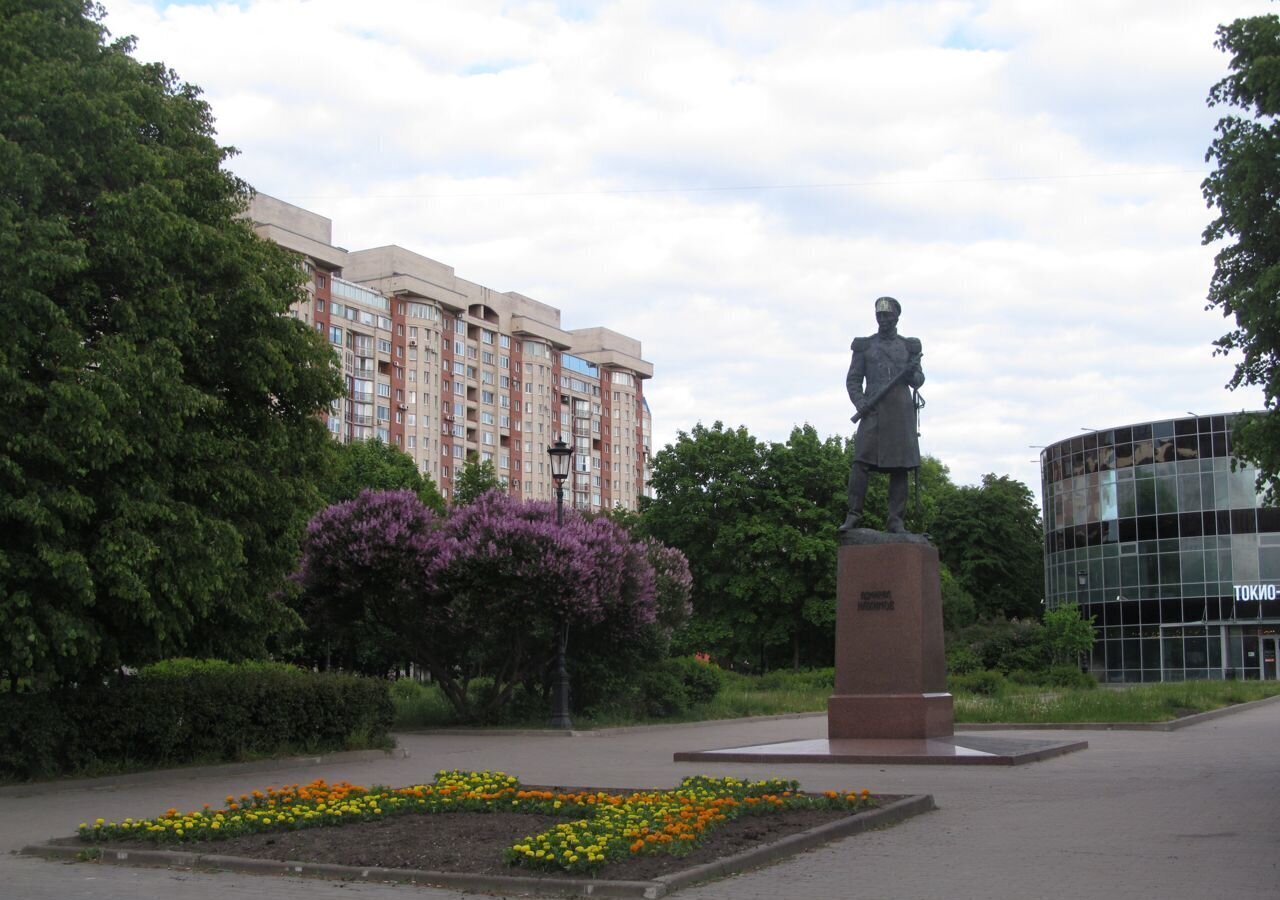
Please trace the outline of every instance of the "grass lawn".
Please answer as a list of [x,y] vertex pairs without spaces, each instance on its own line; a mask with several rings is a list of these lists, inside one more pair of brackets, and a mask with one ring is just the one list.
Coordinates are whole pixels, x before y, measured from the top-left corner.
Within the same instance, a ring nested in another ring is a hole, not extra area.
[[[1280,682],[1236,681],[1192,681],[1177,683],[1147,684],[1089,690],[1008,683],[994,696],[955,691],[955,719],[957,723],[1078,723],[1161,722],[1196,713],[1280,694]],[[807,672],[775,672],[755,677],[726,672],[722,689],[713,701],[696,705],[681,715],[667,718],[645,718],[617,710],[600,710],[591,715],[574,715],[574,725],[582,729],[824,711],[832,689],[832,669]],[[396,729],[442,727],[457,724],[446,701],[432,685],[396,685]],[[502,722],[503,727],[542,727],[546,723],[542,713]]]
[[1162,722],[1188,715],[1280,694],[1280,681],[1187,681],[1178,683],[1142,684],[1122,687],[1087,690],[1039,687],[1031,685],[1010,686],[995,697],[960,692],[955,695],[955,719],[957,723],[1075,723]]

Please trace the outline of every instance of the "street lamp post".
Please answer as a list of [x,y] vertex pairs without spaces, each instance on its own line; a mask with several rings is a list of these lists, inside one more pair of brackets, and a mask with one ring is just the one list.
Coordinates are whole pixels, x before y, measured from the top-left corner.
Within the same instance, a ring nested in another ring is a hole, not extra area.
[[[553,703],[549,727],[561,729],[572,729],[569,708],[569,677],[566,665],[566,655],[568,631],[568,623],[563,619],[558,626],[555,679],[553,685]],[[557,527],[563,527],[564,483],[571,468],[573,449],[562,437],[546,449],[550,459],[551,475],[556,487]]]

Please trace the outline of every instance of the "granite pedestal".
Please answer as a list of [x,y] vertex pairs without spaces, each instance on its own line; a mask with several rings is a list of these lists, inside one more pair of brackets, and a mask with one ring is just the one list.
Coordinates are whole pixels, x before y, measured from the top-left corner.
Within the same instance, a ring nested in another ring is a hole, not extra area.
[[847,534],[838,554],[835,692],[828,700],[828,739],[792,741],[765,745],[677,752],[676,761],[802,763],[866,763],[1014,765],[1040,760],[1087,747],[1084,741],[996,739],[974,736],[954,737],[953,699],[947,690],[938,557],[937,550],[919,535]]
[[953,732],[952,698],[946,689],[938,552],[928,544],[902,542],[840,547],[838,556],[835,694],[828,701],[828,735],[830,739],[923,739],[950,736]]

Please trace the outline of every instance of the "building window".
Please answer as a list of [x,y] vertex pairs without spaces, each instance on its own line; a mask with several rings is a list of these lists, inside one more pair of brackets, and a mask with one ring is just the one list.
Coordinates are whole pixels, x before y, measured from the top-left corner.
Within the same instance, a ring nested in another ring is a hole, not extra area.
[[343,342],[343,331],[341,327],[334,325],[330,325],[329,337],[330,343],[341,346]]

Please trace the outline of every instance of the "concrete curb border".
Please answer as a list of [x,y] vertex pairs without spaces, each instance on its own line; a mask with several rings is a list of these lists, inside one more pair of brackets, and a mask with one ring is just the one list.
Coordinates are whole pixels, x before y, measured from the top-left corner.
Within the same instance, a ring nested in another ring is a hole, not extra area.
[[606,727],[580,730],[574,729],[559,730],[547,729],[498,729],[455,727],[408,729],[397,730],[394,734],[419,735],[473,735],[513,737],[574,737],[581,738],[602,737],[632,733],[675,730],[712,726],[758,723],[785,720],[826,717],[826,711],[815,711],[694,721]]
[[59,861],[91,861],[112,865],[220,870],[244,874],[326,878],[350,881],[402,882],[480,892],[639,898],[655,900],[693,884],[763,866],[836,839],[894,825],[937,808],[932,795],[910,795],[868,812],[861,812],[743,852],[648,881],[614,881],[572,878],[485,875],[258,859],[167,850],[113,850],[108,847],[50,841],[23,847],[21,854]]

